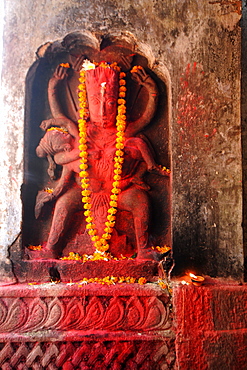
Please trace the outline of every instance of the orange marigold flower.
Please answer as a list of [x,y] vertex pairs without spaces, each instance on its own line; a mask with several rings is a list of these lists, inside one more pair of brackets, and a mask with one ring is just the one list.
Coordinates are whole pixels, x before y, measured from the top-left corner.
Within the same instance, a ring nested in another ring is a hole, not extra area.
[[141,276],[138,280],[138,284],[142,285],[146,283],[147,282],[146,278],[142,277]]
[[96,225],[93,223],[91,222],[86,225],[86,229],[95,229]]
[[80,193],[84,196],[89,196],[91,193],[91,191],[89,190],[84,190]]
[[86,210],[85,212],[84,210],[84,214],[86,217],[91,216],[92,216],[92,212],[90,210]]
[[62,63],[59,65],[65,68],[70,68],[70,64],[68,63]]
[[104,230],[105,232],[109,234],[110,233],[112,233],[113,229],[114,228],[106,227]]
[[88,176],[88,172],[84,170],[82,171],[80,171],[79,176],[82,177],[87,177]]
[[85,170],[88,168],[88,165],[84,163],[81,163],[79,167],[80,169]]
[[101,251],[104,252],[108,250],[109,248],[109,244],[104,244],[106,245],[102,245],[100,248]]
[[119,85],[122,86],[126,85],[126,81],[124,79],[120,79],[119,81]]
[[122,84],[119,88],[119,91],[122,92],[126,92],[127,90],[128,89],[124,86]]
[[78,154],[80,155],[78,156],[83,157],[84,157],[84,154],[83,154],[86,149],[87,149],[87,145],[85,144],[80,144],[83,145],[83,149],[80,150],[84,150]]
[[123,167],[118,165],[121,164],[124,162],[124,158],[120,157],[114,157],[114,161],[116,162],[114,165],[114,167],[121,168]]
[[115,226],[115,221],[106,221],[105,224],[106,226],[111,228]]
[[117,175],[122,173],[122,170],[120,168],[116,168],[114,171],[115,175],[116,173]]
[[84,209],[89,210],[93,207],[92,206],[90,203],[86,203],[83,205]]
[[113,221],[117,218],[114,216],[109,214],[108,216],[107,214],[107,218],[109,221]]
[[122,143],[117,143],[116,146],[117,149],[124,149],[124,144]]
[[86,129],[86,120],[82,118],[79,118],[78,120],[78,124],[84,124]]
[[103,238],[106,240],[110,240],[111,238],[111,234],[110,233],[106,233],[102,235],[102,239]]
[[117,150],[116,153],[116,155],[120,157],[124,155],[124,152],[121,150]]
[[89,235],[94,236],[98,233],[97,232],[95,229],[89,229],[88,232]]
[[120,194],[121,193],[121,189],[114,188],[110,191],[114,194]]
[[117,209],[115,208],[109,208],[107,212],[108,212],[108,213],[113,215],[117,213]]
[[125,127],[125,126],[121,124],[117,126],[117,130],[120,131],[124,131]]

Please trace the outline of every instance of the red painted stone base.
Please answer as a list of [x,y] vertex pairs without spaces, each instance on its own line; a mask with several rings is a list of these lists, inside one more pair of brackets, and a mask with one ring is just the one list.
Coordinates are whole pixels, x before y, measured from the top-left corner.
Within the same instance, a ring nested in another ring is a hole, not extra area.
[[247,286],[217,284],[210,283],[200,287],[179,285],[173,288],[174,298],[173,302],[176,332],[176,345],[177,369],[182,370],[247,370]]
[[68,370],[97,370],[117,369],[134,370],[156,370],[172,369],[174,361],[173,346],[171,340],[161,341],[145,341],[141,340],[137,341],[104,341],[97,341],[90,339],[90,340],[71,342],[27,342],[23,343],[15,342],[0,343],[0,363],[1,369],[5,370],[30,369],[34,370],[38,369],[53,370],[57,369]]
[[118,284],[111,286],[92,284],[81,286],[77,284],[48,284],[35,285],[19,284],[0,288],[0,369],[5,370],[30,370],[45,369],[80,370],[129,369],[158,370],[173,369],[175,361],[174,335],[171,327],[170,298],[160,287],[154,284],[147,284],[143,286],[136,284]]

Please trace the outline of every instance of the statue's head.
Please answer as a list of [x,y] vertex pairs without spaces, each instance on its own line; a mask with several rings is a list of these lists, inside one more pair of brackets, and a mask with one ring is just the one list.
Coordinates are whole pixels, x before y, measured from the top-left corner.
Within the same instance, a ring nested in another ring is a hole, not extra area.
[[117,108],[118,92],[118,78],[119,72],[111,68],[100,67],[86,71],[86,86],[90,119],[90,121],[99,127],[106,128],[114,127],[116,123]]
[[52,155],[52,156],[59,152],[68,151],[72,150],[72,146],[71,144],[72,138],[70,134],[63,132],[58,128],[55,127],[51,130],[46,132],[44,136],[40,141],[39,145],[36,149],[36,153],[38,157],[45,157],[48,155]]

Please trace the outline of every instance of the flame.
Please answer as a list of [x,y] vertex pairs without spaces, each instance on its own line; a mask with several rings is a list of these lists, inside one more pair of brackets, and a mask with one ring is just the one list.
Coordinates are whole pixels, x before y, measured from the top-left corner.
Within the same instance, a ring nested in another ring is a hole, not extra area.
[[189,273],[190,278],[197,279],[197,276],[195,274],[191,273]]

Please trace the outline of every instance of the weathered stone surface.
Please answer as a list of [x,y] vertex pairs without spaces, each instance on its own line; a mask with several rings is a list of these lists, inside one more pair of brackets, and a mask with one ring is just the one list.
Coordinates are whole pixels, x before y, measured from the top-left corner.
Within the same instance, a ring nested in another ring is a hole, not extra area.
[[168,114],[172,131],[171,137],[173,166],[173,193],[172,197],[174,254],[178,273],[188,267],[196,267],[211,275],[231,275],[237,277],[242,274],[243,258],[241,220],[242,213],[241,176],[241,156],[239,110],[240,88],[240,64],[239,53],[240,47],[239,8],[235,2],[231,3],[208,1],[152,1],[148,3],[141,1],[134,2],[125,0],[120,3],[115,1],[69,2],[60,0],[35,4],[35,12],[30,1],[21,1],[6,1],[6,20],[4,34],[4,55],[2,80],[5,93],[3,147],[8,149],[1,163],[6,163],[1,173],[2,195],[3,205],[1,214],[2,220],[2,259],[6,256],[8,247],[12,244],[20,230],[21,210],[19,191],[22,182],[23,164],[22,160],[24,101],[24,80],[28,69],[35,59],[34,52],[39,47],[47,42],[61,39],[68,33],[76,30],[85,29],[99,34],[124,32],[132,32],[137,39],[138,44],[151,61],[159,61],[157,71],[162,70],[167,79],[169,108]]
[[176,328],[176,344],[177,364],[178,368],[191,370],[204,369],[212,370],[218,368],[229,370],[245,369],[247,358],[246,342],[247,338],[246,306],[247,302],[246,298],[247,292],[247,285],[241,286],[235,284],[229,285],[218,282],[199,287],[178,285],[173,289],[174,295],[173,302],[175,311],[174,314],[174,324]]

